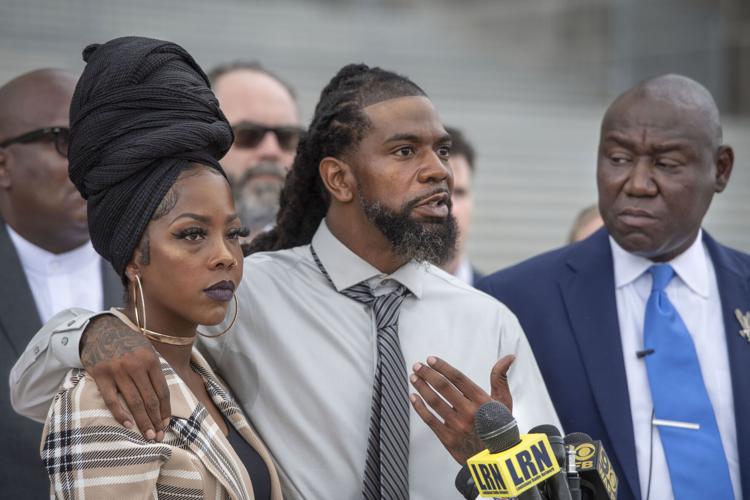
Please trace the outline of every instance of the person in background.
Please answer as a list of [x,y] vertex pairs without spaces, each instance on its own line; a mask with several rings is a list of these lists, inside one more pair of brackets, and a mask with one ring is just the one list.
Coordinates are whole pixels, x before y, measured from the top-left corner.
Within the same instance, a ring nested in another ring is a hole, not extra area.
[[452,195],[453,213],[458,223],[458,238],[455,252],[448,261],[441,265],[443,269],[470,285],[474,286],[483,276],[477,269],[472,266],[467,255],[466,246],[472,223],[474,206],[473,183],[475,172],[475,151],[460,129],[452,127],[446,127],[446,131],[450,134],[452,141],[451,154],[449,162],[453,171],[454,185]]
[[302,128],[294,90],[289,84],[257,62],[244,62],[240,61],[218,66],[207,73],[220,106],[235,133],[235,139],[228,153],[222,160],[222,166],[231,179],[238,180],[250,169],[263,162],[274,163],[288,171],[293,162]]
[[[173,43],[138,37],[126,37],[87,47],[83,53],[86,64],[71,103],[70,178],[88,203],[88,223],[94,248],[113,266],[128,290],[125,308],[109,310],[135,334],[144,336],[158,354],[160,368],[153,375],[166,378],[164,390],[174,412],[161,430],[163,441],[155,444],[153,434],[141,434],[131,421],[120,424],[106,407],[110,402],[86,370],[70,370],[47,415],[40,454],[50,477],[51,494],[56,498],[191,498],[281,499],[281,488],[272,459],[235,401],[193,345],[199,324],[212,325],[224,320],[242,276],[243,262],[239,239],[244,230],[234,208],[230,186],[218,162],[232,143],[232,131],[209,88],[207,77],[188,53]],[[78,309],[54,316],[68,325],[76,323]],[[127,338],[112,339],[115,349],[128,350]]]
[[621,500],[645,498],[661,499],[750,498],[750,263],[750,256],[717,243],[701,226],[714,195],[723,191],[729,182],[734,162],[733,148],[723,143],[718,109],[710,93],[701,84],[680,75],[666,75],[644,81],[619,96],[606,111],[601,126],[597,168],[598,206],[606,226],[585,240],[536,257],[485,278],[478,287],[500,300],[517,314],[536,355],[565,430],[582,431],[603,442],[616,468]]
[[[76,80],[74,75],[58,69],[40,69],[19,76],[0,87],[0,375],[6,377],[34,333],[58,311],[74,306],[99,309],[121,303],[123,290],[119,278],[94,250],[89,239],[85,202],[68,178],[68,111]],[[0,384],[0,417],[3,423],[0,471],[3,495],[14,498],[40,498],[48,494],[48,481],[38,456],[38,444],[42,426],[21,417],[12,410],[8,385]]]
[[599,212],[599,207],[595,204],[593,204],[580,211],[576,217],[569,233],[567,243],[574,243],[585,239],[602,227],[604,223]]
[[279,197],[285,177],[293,162],[302,129],[294,90],[289,84],[257,62],[240,62],[219,65],[208,73],[221,108],[232,126],[235,138],[232,146],[221,162],[233,185],[236,206],[244,225],[250,230],[250,236],[242,240],[247,243],[274,223],[279,206]]
[[[453,250],[456,232],[450,199],[453,178],[448,163],[451,141],[434,106],[421,88],[403,75],[363,65],[347,65],[323,89],[310,126],[286,182],[277,225],[251,242],[253,253],[244,260],[248,276],[236,290],[240,308],[236,326],[244,333],[203,342],[204,352],[228,382],[277,461],[286,492],[292,498],[455,499],[454,477],[467,458],[482,449],[472,431],[475,410],[491,397],[513,405],[514,415],[524,430],[541,423],[559,423],[530,349],[514,316],[505,307],[433,265]],[[108,400],[117,401],[118,390],[134,416],[115,404],[111,408],[121,421],[131,417],[144,432],[154,432],[171,413],[169,404],[151,384],[121,385],[117,380],[140,380],[157,362],[150,344],[123,352],[109,348],[113,338],[128,338],[132,345],[143,340],[107,314],[60,336],[53,321],[39,332],[11,374],[15,409],[36,418],[69,365],[84,362]]]

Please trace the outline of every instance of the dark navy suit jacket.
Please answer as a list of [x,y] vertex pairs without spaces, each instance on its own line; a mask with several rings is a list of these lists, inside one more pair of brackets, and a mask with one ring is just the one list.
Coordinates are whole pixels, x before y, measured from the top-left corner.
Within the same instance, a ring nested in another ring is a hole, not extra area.
[[[27,500],[49,497],[49,481],[47,473],[42,464],[39,450],[43,425],[14,413],[10,403],[9,375],[10,371],[32,337],[42,325],[31,289],[13,244],[6,230],[4,221],[0,218],[0,449],[0,498],[20,498]],[[107,307],[122,304],[123,290],[119,277],[106,262],[102,262],[102,271],[104,302]]]
[[[479,287],[505,304],[516,314],[530,342],[553,402],[566,432],[582,431],[602,441],[615,467],[619,482],[619,499],[641,499],[630,406],[617,313],[612,255],[607,232],[603,228],[584,241],[538,256],[489,276],[479,283]],[[714,265],[721,299],[732,381],[743,497],[750,499],[750,343],[739,335],[740,325],[734,314],[735,309],[750,311],[750,256],[720,245],[704,232],[704,241]]]

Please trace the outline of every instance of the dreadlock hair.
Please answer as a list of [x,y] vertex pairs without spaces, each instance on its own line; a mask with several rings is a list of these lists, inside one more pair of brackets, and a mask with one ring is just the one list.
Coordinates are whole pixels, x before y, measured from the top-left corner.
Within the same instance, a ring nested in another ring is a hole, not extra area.
[[338,158],[358,145],[371,125],[363,109],[370,105],[395,98],[413,96],[426,96],[425,92],[408,78],[377,67],[369,67],[363,64],[351,64],[342,68],[323,89],[308,131],[300,140],[293,166],[286,179],[280,198],[280,205],[276,227],[254,238],[245,253],[286,249],[310,243],[314,234],[327,211],[330,201],[330,196],[320,177],[319,164],[324,157]]

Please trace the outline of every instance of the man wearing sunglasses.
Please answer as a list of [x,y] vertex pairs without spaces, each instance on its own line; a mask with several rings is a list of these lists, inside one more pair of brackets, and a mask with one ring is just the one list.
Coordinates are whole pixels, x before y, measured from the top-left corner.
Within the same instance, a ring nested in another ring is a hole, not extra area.
[[236,205],[242,221],[251,231],[251,239],[274,221],[278,208],[278,199],[287,171],[291,168],[302,129],[293,89],[288,84],[256,62],[236,62],[215,68],[209,75],[220,106],[233,128],[235,136],[234,144],[220,163],[233,181]]
[[[0,376],[7,378],[11,368],[36,330],[60,310],[84,303],[106,307],[120,302],[122,288],[116,275],[95,252],[89,241],[85,202],[68,178],[68,111],[76,80],[74,76],[59,70],[43,69],[22,75],[0,87]],[[0,462],[3,478],[0,490],[6,498],[42,498],[49,495],[48,478],[38,455],[42,426],[13,413],[7,384],[0,384],[0,417],[3,423]]]

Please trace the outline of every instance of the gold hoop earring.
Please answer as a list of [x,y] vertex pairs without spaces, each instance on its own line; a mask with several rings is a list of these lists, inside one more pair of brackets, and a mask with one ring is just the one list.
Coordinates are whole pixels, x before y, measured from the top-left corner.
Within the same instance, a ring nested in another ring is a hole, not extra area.
[[224,330],[220,333],[215,335],[208,335],[203,333],[199,330],[196,332],[201,336],[205,338],[217,338],[225,334],[232,328],[236,321],[238,313],[238,301],[235,293],[233,297],[235,305],[235,309],[232,320],[229,326]]
[[133,289],[134,307],[135,311],[136,326],[143,331],[145,331],[147,322],[146,320],[145,299],[141,282],[140,277],[137,273],[135,276],[135,282],[137,286],[141,301],[142,308],[143,312],[143,324],[141,327],[138,311],[138,303],[136,295],[135,285]]
[[141,330],[142,334],[151,340],[161,343],[173,345],[189,345],[193,343],[195,339],[195,335],[188,337],[180,337],[168,335],[146,329],[146,318],[145,299],[142,286],[139,275],[135,276],[139,295],[140,295],[143,314],[143,326],[141,326],[139,317],[135,286],[133,290],[136,325]]

